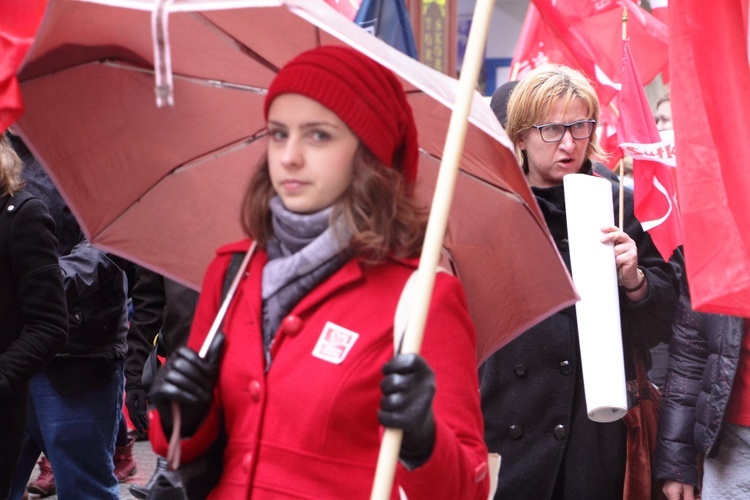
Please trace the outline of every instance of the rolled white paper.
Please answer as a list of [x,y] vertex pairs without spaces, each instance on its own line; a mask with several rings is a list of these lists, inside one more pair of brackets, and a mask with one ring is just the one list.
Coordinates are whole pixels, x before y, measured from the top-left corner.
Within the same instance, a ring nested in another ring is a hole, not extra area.
[[590,419],[597,422],[611,422],[623,417],[627,411],[627,399],[621,331],[617,273],[613,245],[602,243],[602,227],[614,224],[614,215],[611,183],[605,179],[583,174],[571,174],[564,177],[565,199],[569,246],[573,281],[581,298],[576,304],[576,309],[587,411]]

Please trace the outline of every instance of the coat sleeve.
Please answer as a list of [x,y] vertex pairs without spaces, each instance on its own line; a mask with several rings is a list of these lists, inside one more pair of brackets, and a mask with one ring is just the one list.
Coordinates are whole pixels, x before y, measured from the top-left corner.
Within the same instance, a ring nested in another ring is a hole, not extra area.
[[489,480],[487,460],[488,452],[483,438],[484,430],[479,398],[476,351],[476,332],[469,316],[463,289],[456,278],[440,273],[437,278],[428,316],[421,353],[434,371],[436,378],[436,393],[433,405],[436,427],[436,439],[433,453],[428,462],[410,472],[400,463],[398,467],[396,481],[404,490],[409,499],[457,498],[468,499],[486,499],[489,491]]
[[649,349],[661,342],[668,343],[672,333],[672,325],[679,295],[679,282],[680,256],[679,252],[670,262],[665,261],[656,248],[649,234],[643,230],[641,224],[633,216],[633,197],[632,190],[627,190],[625,198],[625,230],[635,242],[638,250],[638,264],[642,269],[647,280],[648,291],[645,297],[638,301],[631,301],[624,291],[620,288],[620,299],[623,327],[623,332],[631,345],[641,350]]
[[674,325],[674,331],[669,350],[669,362],[663,397],[661,401],[657,441],[653,468],[654,476],[661,481],[672,480],[698,487],[700,483],[697,461],[698,452],[694,440],[694,431],[696,419],[696,403],[701,387],[701,382],[710,351],[700,315],[692,311],[689,298],[686,294],[681,294]]
[[21,333],[0,356],[0,401],[45,366],[64,345],[67,338],[68,318],[60,268],[56,253],[57,243],[54,233],[54,223],[43,203],[36,199],[30,199],[19,207],[11,226],[10,243],[10,257],[13,277],[20,303],[22,326]]
[[136,280],[131,293],[133,304],[133,314],[131,318],[127,337],[128,347],[125,370],[126,378],[126,389],[141,385],[141,377],[146,360],[153,346],[154,339],[161,329],[163,322],[163,312],[166,301],[164,287],[164,280],[159,274],[139,266],[136,269]]

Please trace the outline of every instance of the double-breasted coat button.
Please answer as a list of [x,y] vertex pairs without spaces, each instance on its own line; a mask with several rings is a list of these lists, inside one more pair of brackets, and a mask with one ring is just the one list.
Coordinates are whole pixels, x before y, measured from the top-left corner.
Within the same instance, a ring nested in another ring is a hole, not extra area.
[[304,325],[302,320],[299,316],[293,315],[288,315],[283,319],[282,324],[282,330],[285,334],[293,336],[297,334],[302,330]]
[[563,360],[565,361],[560,362],[559,366],[560,372],[564,375],[570,375],[573,371],[572,363],[568,360]]
[[248,474],[250,471],[252,463],[252,454],[253,453],[249,452],[243,456],[242,461],[242,469],[244,473]]
[[561,424],[559,424],[553,429],[553,433],[556,439],[561,440],[565,439],[567,437],[568,433],[568,432],[565,426]]
[[261,397],[262,389],[261,383],[257,379],[253,379],[249,384],[249,392],[252,399],[256,402],[260,401]]
[[518,439],[522,437],[523,435],[523,430],[521,426],[519,425],[514,424],[510,426],[509,431],[509,436],[513,439]]
[[513,369],[515,374],[519,377],[525,376],[527,372],[527,367],[523,364],[518,364],[513,367]]

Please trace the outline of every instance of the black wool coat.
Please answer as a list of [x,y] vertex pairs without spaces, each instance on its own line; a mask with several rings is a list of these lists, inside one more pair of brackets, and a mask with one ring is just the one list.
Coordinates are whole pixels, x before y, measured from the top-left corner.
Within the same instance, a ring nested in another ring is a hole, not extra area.
[[13,196],[7,195],[0,197],[0,406],[14,393],[25,388],[30,378],[47,364],[66,342],[68,327],[68,318],[61,271],[56,252],[57,244],[54,234],[54,223],[43,202],[22,191]]
[[[485,426],[485,439],[490,452],[500,453],[502,460],[496,499],[535,500],[566,498],[578,500],[593,499],[621,499],[624,476],[626,429],[623,422],[595,423],[588,418],[585,404],[575,308],[569,307],[536,325],[490,357],[480,368],[480,388]],[[676,269],[662,259],[651,240],[634,217],[632,190],[625,188],[624,230],[635,240],[638,250],[638,261],[648,281],[647,297],[634,303],[620,290],[620,303],[626,374],[627,379],[635,378],[630,352],[635,346],[647,357],[648,348],[669,340],[678,291]],[[568,269],[570,265],[563,185],[551,188],[533,188],[546,222]],[[619,207],[619,186],[612,184],[612,193],[616,214]]]

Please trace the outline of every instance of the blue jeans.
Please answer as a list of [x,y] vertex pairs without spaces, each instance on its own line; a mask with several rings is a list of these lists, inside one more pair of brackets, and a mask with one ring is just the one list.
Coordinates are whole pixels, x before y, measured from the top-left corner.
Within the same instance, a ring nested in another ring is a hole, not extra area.
[[119,484],[114,475],[113,457],[115,449],[115,442],[123,401],[123,360],[116,360],[111,379],[96,389],[73,395],[61,395],[52,385],[44,370],[31,379],[31,394],[29,413],[21,458],[14,476],[10,499],[21,499],[40,452],[44,453],[51,463],[56,483],[57,495],[60,500],[74,499],[119,500]]

